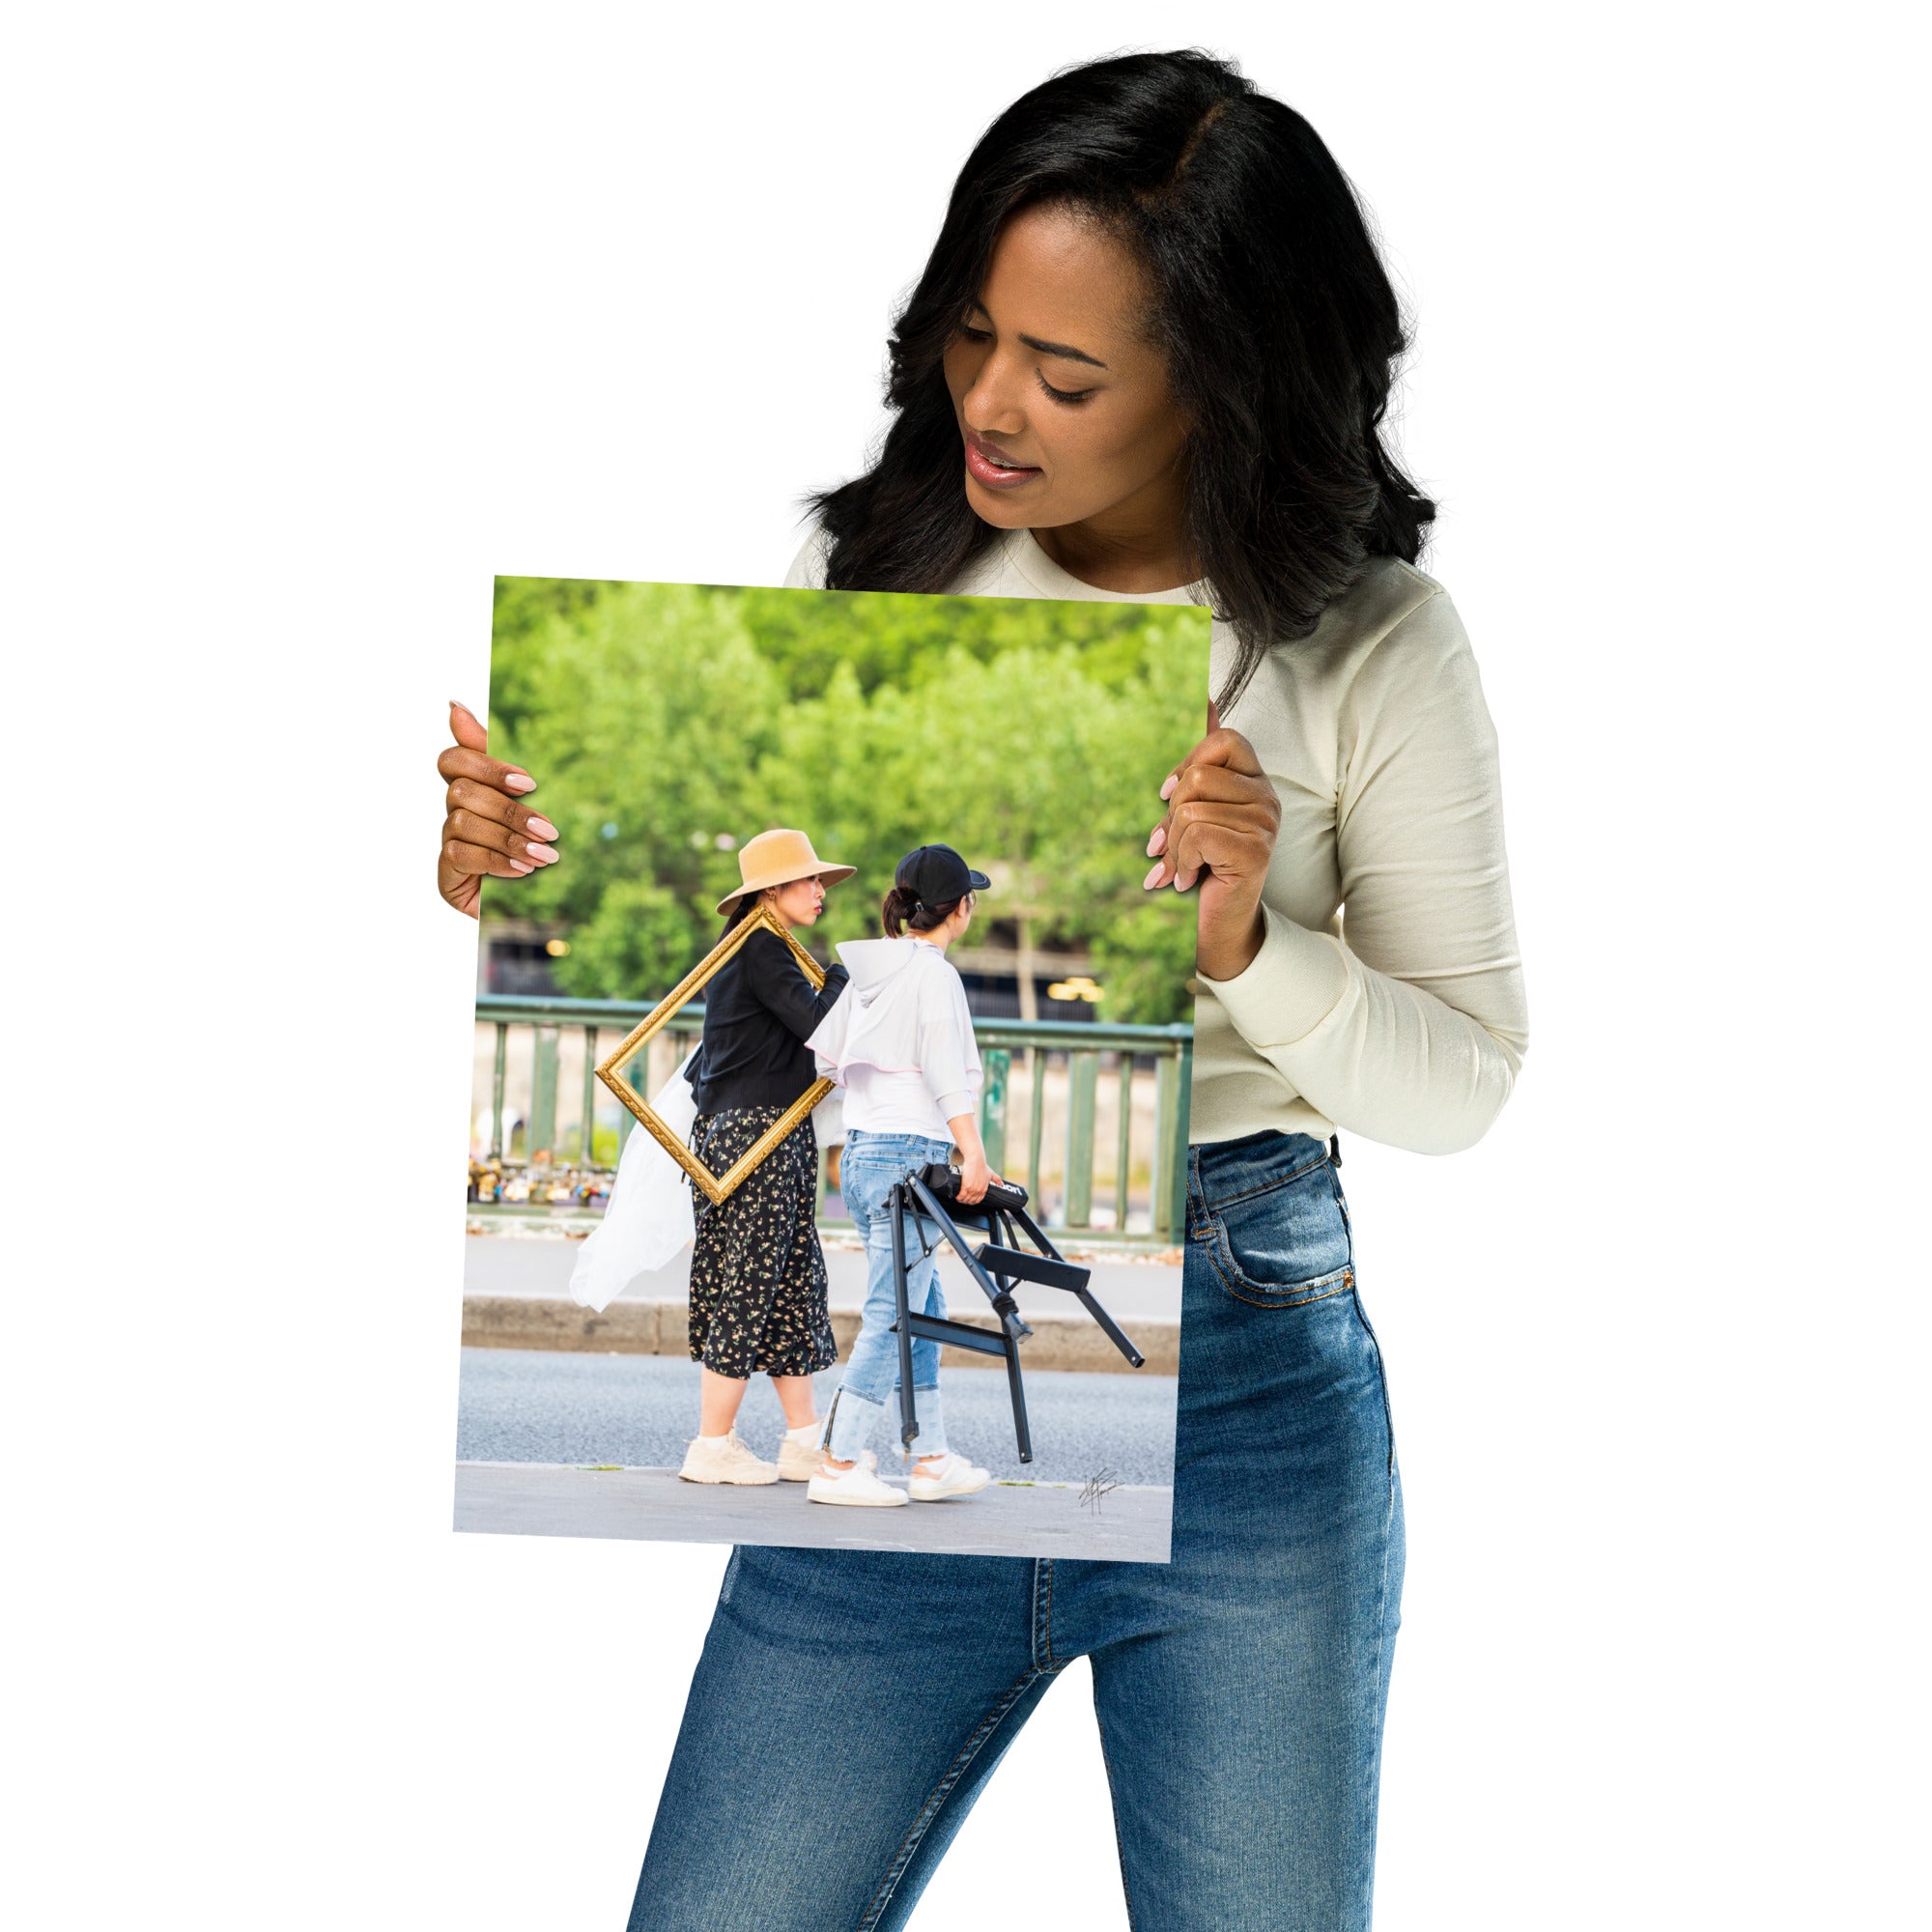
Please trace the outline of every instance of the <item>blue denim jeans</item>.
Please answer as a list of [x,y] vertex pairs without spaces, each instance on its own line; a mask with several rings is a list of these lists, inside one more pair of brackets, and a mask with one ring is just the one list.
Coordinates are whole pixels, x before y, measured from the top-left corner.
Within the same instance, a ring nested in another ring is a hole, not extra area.
[[1401,1492],[1380,1353],[1358,1295],[1347,1208],[1325,1148],[1310,1137],[1268,1134],[1191,1150],[1171,1562],[1164,1565],[763,1548],[734,1549],[690,1696],[635,1897],[631,1932],[888,1932],[906,1925],[927,1879],[1027,1716],[1070,1661],[1089,1658],[1131,1924],[1140,1932],[1359,1932],[1369,1926],[1382,1725],[1404,1565]]
[[[889,1192],[909,1169],[948,1159],[952,1144],[910,1134],[884,1134],[849,1131],[839,1169],[840,1193],[867,1249],[867,1283],[861,1328],[843,1371],[828,1423],[826,1453],[839,1462],[853,1462],[871,1441],[890,1400],[894,1406],[893,1440],[897,1443],[896,1394],[899,1384],[898,1337],[891,1331],[896,1320]],[[943,1454],[947,1448],[938,1387],[940,1344],[917,1337],[912,1344],[913,1378],[919,1432],[909,1450],[916,1459]],[[947,1311],[933,1255],[921,1253],[940,1239],[937,1224],[923,1215],[902,1217],[908,1270],[908,1301],[911,1311],[943,1318]]]

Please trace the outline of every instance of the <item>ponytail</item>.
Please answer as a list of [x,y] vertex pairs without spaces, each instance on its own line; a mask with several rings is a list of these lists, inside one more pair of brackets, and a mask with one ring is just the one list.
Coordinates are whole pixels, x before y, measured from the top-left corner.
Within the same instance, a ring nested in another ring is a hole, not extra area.
[[945,923],[969,895],[936,906],[925,905],[908,889],[895,885],[882,900],[881,915],[883,929],[888,937],[899,937],[908,927],[916,932],[932,930]]

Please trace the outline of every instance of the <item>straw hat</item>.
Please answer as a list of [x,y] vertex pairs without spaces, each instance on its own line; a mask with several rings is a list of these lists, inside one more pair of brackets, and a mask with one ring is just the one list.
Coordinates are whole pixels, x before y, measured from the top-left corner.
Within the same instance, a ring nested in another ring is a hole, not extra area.
[[807,834],[794,830],[773,828],[749,839],[738,853],[742,883],[739,890],[727,895],[717,905],[719,915],[726,914],[742,897],[768,888],[816,876],[829,885],[855,875],[856,867],[825,864],[817,858]]

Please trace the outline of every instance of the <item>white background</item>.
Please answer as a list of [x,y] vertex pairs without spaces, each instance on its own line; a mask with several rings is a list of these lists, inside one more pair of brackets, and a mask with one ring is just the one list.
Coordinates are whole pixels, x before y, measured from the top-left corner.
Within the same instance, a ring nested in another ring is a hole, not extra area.
[[[1407,462],[1444,506],[1428,558],[1464,614],[1499,729],[1534,1042],[1516,1098],[1479,1150],[1442,1161],[1347,1144],[1365,1296],[1388,1356],[1411,1541],[1387,1746],[1378,1922],[1384,1929],[1903,1924],[1923,1639],[1918,1488],[1924,993],[1914,757],[1922,737],[1922,334],[1905,19],[1875,9],[1094,6],[1037,9],[44,8],[4,49],[12,796],[10,1055],[8,1451],[17,1924],[578,1928],[621,1926],[724,1551],[449,1533],[473,932],[431,890],[444,698],[485,701],[491,572],[775,582],[794,552],[799,493],[851,474],[874,430],[887,318],[924,257],[955,168],[990,116],[1059,64],[1124,45],[1210,44],[1311,117],[1373,207],[1419,332],[1402,420]],[[920,1928],[1125,1924],[1084,1669],[1070,1670],[1014,1748],[915,1916]]]

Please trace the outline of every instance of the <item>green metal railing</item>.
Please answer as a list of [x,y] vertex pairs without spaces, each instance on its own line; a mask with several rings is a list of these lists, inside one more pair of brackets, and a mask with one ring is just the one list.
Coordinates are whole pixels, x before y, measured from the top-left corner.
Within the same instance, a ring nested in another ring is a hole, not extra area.
[[[1066,1233],[1093,1229],[1097,1186],[1111,1197],[1113,1234],[1128,1234],[1136,1079],[1150,1075],[1153,1082],[1149,1226],[1138,1233],[1164,1242],[1179,1239],[1185,1224],[1186,1158],[1194,1030],[1188,1025],[1142,1026],[1013,1020],[978,1020],[974,1026],[983,1066],[980,1125],[991,1167],[1026,1184],[1040,1203],[1048,1065],[1063,1060],[1066,1078],[1065,1186],[1043,1225]],[[531,1092],[524,1148],[567,1156],[573,1150],[556,1146],[562,1038],[565,1030],[581,1031],[583,1044],[582,1094],[575,1154],[583,1166],[591,1166],[600,1085],[595,1076],[600,1033],[620,1038],[653,1009],[652,1003],[480,994],[475,1018],[495,1028],[490,1153],[507,1166],[506,1099],[512,1028],[529,1030]],[[1022,1167],[1009,1110],[1015,1054],[1032,1065]],[[1111,1150],[1097,1145],[1098,1097],[1103,1070],[1118,1084],[1117,1128]],[[665,1030],[680,1060],[702,1032],[703,1006],[686,1006]],[[618,1117],[619,1148],[635,1123],[626,1109]],[[821,1150],[821,1201],[824,1196],[825,1152]]]

